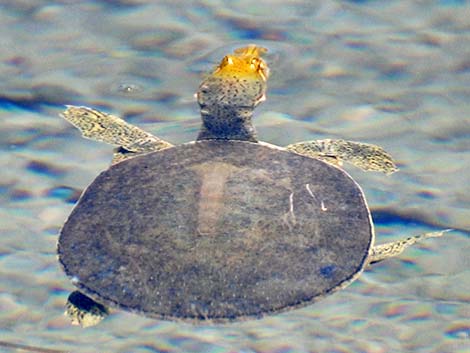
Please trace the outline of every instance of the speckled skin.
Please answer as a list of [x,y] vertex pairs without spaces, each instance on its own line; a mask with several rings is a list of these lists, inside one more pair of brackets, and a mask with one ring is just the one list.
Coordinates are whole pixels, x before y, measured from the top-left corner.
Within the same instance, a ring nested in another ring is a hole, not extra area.
[[108,309],[101,304],[96,302],[79,291],[74,291],[69,295],[66,306],[66,315],[71,318],[72,325],[79,325],[85,328],[88,327],[94,326],[106,317],[109,313]]
[[113,164],[136,155],[140,153],[144,153],[161,150],[172,146],[173,145],[133,125],[129,124],[123,120],[110,114],[103,113],[94,109],[83,107],[68,106],[66,111],[61,114],[62,117],[81,130],[83,137],[119,146],[115,151],[113,158]]
[[325,161],[334,164],[341,166],[343,160],[365,171],[376,171],[391,174],[398,170],[391,156],[379,146],[357,142],[343,140],[341,139],[323,139],[325,140],[306,141],[288,145],[285,149],[304,155],[308,155]]
[[196,142],[176,147],[116,117],[90,108],[69,106],[62,116],[80,129],[85,137],[117,145],[111,169],[102,173],[84,193],[61,231],[58,247],[59,260],[74,284],[89,297],[76,290],[70,295],[66,310],[72,321],[84,327],[94,325],[107,315],[107,309],[94,301],[158,318],[226,321],[278,312],[305,305],[344,287],[358,277],[365,266],[399,254],[407,247],[426,238],[441,236],[444,232],[428,233],[394,242],[376,245],[369,211],[360,188],[339,166],[344,160],[364,170],[394,173],[397,169],[389,154],[378,146],[343,140],[321,140],[296,143],[283,148],[258,141],[251,121],[254,108],[264,100],[269,69],[261,57],[265,49],[251,45],[226,56],[215,70],[200,85],[197,96],[201,108],[202,126]]

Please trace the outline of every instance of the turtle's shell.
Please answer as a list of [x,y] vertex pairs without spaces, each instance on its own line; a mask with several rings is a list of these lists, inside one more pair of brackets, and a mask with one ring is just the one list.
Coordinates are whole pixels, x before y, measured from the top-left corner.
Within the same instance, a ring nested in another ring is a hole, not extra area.
[[58,248],[59,258],[65,271],[80,290],[102,304],[138,312],[151,317],[175,319],[209,319],[219,321],[258,316],[308,304],[350,283],[363,270],[373,238],[370,215],[361,190],[347,173],[321,161],[259,144],[239,141],[199,141],[147,154],[118,163],[99,175],[83,194],[61,231]]

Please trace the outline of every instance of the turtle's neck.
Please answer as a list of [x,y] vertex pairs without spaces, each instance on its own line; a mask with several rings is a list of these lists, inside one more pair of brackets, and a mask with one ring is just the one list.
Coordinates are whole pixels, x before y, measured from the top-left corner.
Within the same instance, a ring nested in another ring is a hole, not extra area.
[[221,139],[232,140],[240,140],[254,142],[258,142],[255,129],[252,122],[253,109],[245,107],[241,108],[232,106],[213,106],[209,108],[201,108],[202,125],[197,140]]
[[201,111],[202,126],[197,140],[216,139],[226,139],[241,140],[257,142],[256,131],[252,124],[253,109],[263,100],[266,84],[259,80],[247,80],[236,76],[230,77],[220,77],[212,75],[205,79],[201,84],[198,91],[198,101]]

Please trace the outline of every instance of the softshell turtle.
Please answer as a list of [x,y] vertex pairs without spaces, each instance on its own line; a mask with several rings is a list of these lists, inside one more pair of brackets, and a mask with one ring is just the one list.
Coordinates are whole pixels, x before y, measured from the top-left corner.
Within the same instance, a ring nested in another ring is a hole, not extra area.
[[264,100],[269,70],[261,56],[266,49],[251,45],[227,55],[210,75],[200,84],[197,97],[201,110],[202,126],[196,141],[175,146],[116,117],[85,107],[69,106],[62,116],[81,130],[85,137],[117,145],[111,167],[100,174],[84,192],[62,229],[58,244],[59,262],[78,290],[69,295],[67,311],[73,323],[88,327],[97,323],[108,313],[107,307],[119,308],[161,319],[228,321],[261,316],[307,305],[346,286],[356,279],[367,265],[399,254],[408,246],[424,238],[440,236],[442,232],[424,234],[376,246],[370,212],[361,188],[339,165],[343,160],[365,170],[379,171],[389,174],[397,170],[391,157],[379,146],[343,140],[322,140],[302,142],[282,147],[258,141],[251,119],[254,108]]

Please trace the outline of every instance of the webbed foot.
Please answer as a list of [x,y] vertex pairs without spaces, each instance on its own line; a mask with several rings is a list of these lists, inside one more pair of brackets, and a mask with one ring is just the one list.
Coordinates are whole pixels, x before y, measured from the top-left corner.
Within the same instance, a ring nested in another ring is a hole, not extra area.
[[325,139],[323,140],[317,140],[301,142],[293,144],[287,146],[286,149],[302,155],[320,159],[331,164],[341,166],[343,161],[351,164],[365,171],[378,171],[387,174],[392,174],[398,170],[391,156],[379,146],[369,144],[338,139]]
[[396,241],[378,245],[373,246],[370,251],[369,258],[369,264],[375,263],[400,254],[408,247],[427,238],[438,237],[442,236],[443,234],[452,230],[453,229],[447,229],[442,231],[426,233],[419,235]]
[[[113,163],[132,157],[140,153],[144,153],[161,150],[172,146],[171,144],[133,125],[126,122],[121,118],[86,107],[68,106],[61,116],[79,129],[84,137],[106,143],[119,146],[119,148],[115,153]],[[120,152],[121,149],[127,153]]]
[[96,325],[109,315],[109,312],[107,308],[100,304],[78,291],[74,291],[69,295],[66,306],[66,310],[65,315],[69,317],[71,321],[72,325],[79,325],[84,328]]

